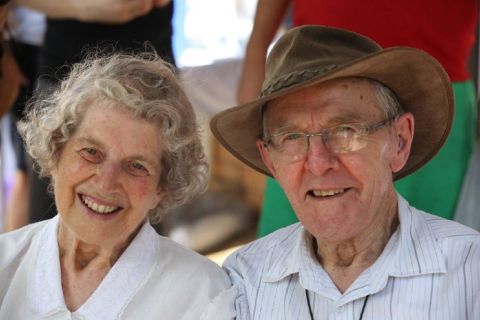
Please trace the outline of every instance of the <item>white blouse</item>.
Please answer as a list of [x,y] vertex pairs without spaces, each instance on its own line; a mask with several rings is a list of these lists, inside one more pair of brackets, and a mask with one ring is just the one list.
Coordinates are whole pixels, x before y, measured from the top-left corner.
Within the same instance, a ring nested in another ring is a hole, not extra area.
[[234,306],[235,292],[231,287],[230,282],[224,272],[212,262],[164,237],[159,236],[148,223],[144,225],[135,238],[113,266],[99,286],[84,304],[74,312],[70,312],[65,305],[61,283],[61,278],[57,234],[60,216],[50,220],[34,224],[13,232],[0,235],[0,319],[84,319],[93,320],[128,319],[233,319],[235,315]]

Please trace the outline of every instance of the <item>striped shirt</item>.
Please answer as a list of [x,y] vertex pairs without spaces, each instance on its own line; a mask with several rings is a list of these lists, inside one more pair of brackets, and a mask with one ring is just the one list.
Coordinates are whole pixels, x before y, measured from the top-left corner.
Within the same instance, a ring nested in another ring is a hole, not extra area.
[[362,319],[407,319],[458,320],[465,319],[480,320],[480,234],[474,230],[451,221],[445,220],[410,207],[404,199],[399,196],[399,225],[376,262],[364,271],[342,295],[314,256],[311,244],[312,238],[299,223],[282,229],[268,236],[253,242],[234,253],[227,259],[224,265],[238,293],[236,301],[237,319],[310,319],[306,295],[308,291],[315,320],[332,319],[358,320],[366,297],[369,296]]

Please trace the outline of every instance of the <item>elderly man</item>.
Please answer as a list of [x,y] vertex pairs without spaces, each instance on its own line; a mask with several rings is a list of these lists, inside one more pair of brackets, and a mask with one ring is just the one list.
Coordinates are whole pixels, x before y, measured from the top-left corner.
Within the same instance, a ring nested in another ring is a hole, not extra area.
[[266,76],[260,99],[225,111],[214,117],[211,124],[213,133],[232,154],[253,168],[277,179],[284,190],[300,222],[247,245],[228,258],[224,266],[238,289],[237,307],[239,319],[480,319],[480,234],[471,229],[420,211],[410,206],[394,189],[393,181],[414,172],[434,156],[448,137],[453,117],[453,99],[448,77],[440,64],[424,52],[410,48],[383,49],[370,39],[345,30],[316,26],[306,26],[290,30],[277,42],[267,60]]

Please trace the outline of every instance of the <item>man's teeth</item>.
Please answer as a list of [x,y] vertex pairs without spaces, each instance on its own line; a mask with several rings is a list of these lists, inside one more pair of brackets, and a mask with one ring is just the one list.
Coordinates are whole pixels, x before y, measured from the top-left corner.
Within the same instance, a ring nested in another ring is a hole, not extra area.
[[334,196],[332,195],[340,194],[345,192],[345,189],[333,189],[329,190],[313,190],[313,192],[314,196],[319,197]]
[[82,195],[82,199],[83,201],[86,205],[88,207],[94,211],[98,213],[104,213],[104,214],[113,212],[115,210],[119,208],[117,207],[101,205],[100,205],[94,202],[88,197],[84,195]]

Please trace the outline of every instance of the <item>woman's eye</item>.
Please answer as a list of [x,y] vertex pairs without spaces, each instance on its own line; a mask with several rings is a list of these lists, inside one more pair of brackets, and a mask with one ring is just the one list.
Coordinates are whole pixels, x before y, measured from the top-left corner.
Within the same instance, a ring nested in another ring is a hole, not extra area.
[[89,148],[84,148],[79,151],[80,156],[86,160],[90,162],[97,163],[100,161],[101,161],[101,154],[98,150],[94,148],[88,147]]
[[149,174],[149,172],[145,166],[138,162],[130,162],[127,167],[128,172],[135,176],[142,176],[140,177],[148,176]]

